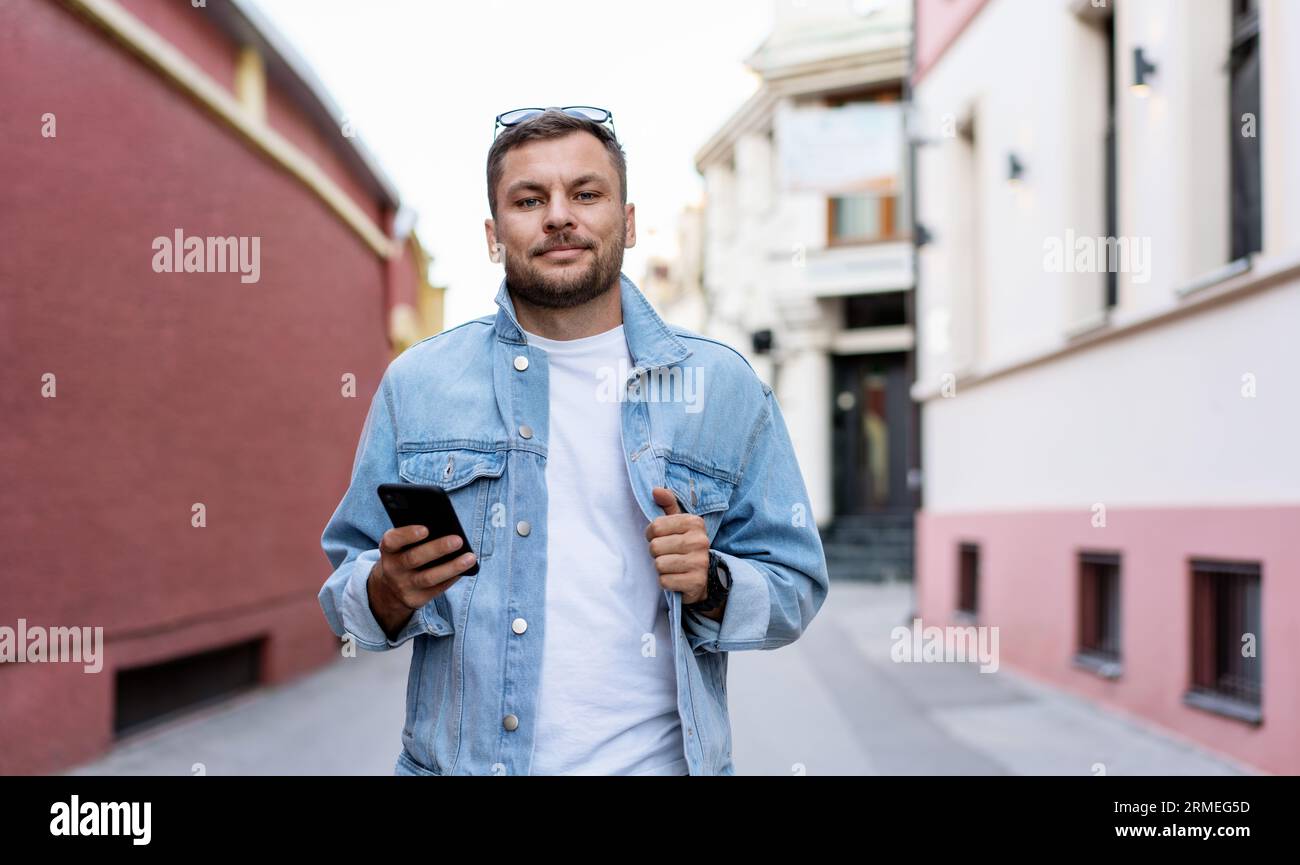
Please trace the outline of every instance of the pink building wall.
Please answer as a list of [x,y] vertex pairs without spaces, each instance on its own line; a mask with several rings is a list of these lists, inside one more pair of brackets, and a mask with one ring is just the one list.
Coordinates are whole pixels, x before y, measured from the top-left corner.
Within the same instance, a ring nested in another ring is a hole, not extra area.
[[920,80],[989,0],[915,0],[914,54],[915,62],[913,81]]
[[[1107,509],[1105,528],[1093,528],[1091,512],[918,513],[916,527],[917,611],[926,625],[955,624],[958,584],[958,548],[965,541],[979,545],[980,573],[977,625],[998,626],[1001,665],[1156,723],[1211,750],[1273,773],[1300,774],[1300,551],[1300,507]],[[1191,558],[1252,561],[1261,564],[1262,620],[1259,648],[1262,668],[1262,724],[1257,726],[1185,705],[1181,699],[1191,682]],[[1122,676],[1113,682],[1071,665],[1078,641],[1078,554],[1083,550],[1120,553]]]

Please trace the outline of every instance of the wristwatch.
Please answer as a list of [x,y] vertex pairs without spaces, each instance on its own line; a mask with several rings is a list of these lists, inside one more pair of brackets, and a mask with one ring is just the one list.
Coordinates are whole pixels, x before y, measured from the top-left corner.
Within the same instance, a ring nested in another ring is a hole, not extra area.
[[703,600],[688,604],[684,608],[694,621],[699,622],[695,612],[708,612],[716,609],[721,606],[727,597],[732,584],[732,578],[726,562],[715,551],[709,550],[709,564],[707,576],[707,597]]

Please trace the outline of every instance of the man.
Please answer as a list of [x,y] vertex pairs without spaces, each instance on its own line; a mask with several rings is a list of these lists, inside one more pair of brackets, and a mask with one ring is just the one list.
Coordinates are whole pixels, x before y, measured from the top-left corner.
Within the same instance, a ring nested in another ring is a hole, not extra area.
[[[319,594],[331,630],[377,652],[414,640],[398,774],[734,774],[726,693],[728,652],[782,647],[802,635],[829,590],[824,553],[786,428],[773,394],[738,353],[720,343],[665,324],[621,271],[624,249],[635,244],[635,206],[626,202],[626,166],[607,111],[587,108],[507,112],[488,155],[487,250],[505,269],[495,313],[414,344],[390,364],[369,409],[346,494],[323,532],[322,545],[335,569]],[[381,482],[437,484],[448,492],[473,551],[429,570],[415,569],[460,548],[458,537],[429,538],[421,526],[392,527],[375,491]]]

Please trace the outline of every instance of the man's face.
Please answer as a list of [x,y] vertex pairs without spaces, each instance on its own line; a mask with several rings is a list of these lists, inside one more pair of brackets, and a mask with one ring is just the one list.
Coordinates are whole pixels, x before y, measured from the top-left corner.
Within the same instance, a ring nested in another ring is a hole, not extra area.
[[485,224],[490,255],[499,243],[503,252],[508,287],[525,300],[537,306],[552,308],[575,307],[594,299],[617,284],[625,249],[635,245],[634,205],[621,205],[618,175],[603,144],[586,132],[575,132],[560,138],[529,142],[507,151],[496,191],[497,216]]

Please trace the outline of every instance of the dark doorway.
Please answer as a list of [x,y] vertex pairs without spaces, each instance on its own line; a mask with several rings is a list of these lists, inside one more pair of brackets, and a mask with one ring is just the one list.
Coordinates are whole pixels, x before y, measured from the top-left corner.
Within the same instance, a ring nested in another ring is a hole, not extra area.
[[907,483],[907,447],[910,412],[909,380],[905,352],[862,355],[836,356],[834,362],[832,405],[833,431],[834,508],[837,516],[896,510],[911,511],[911,501]]

